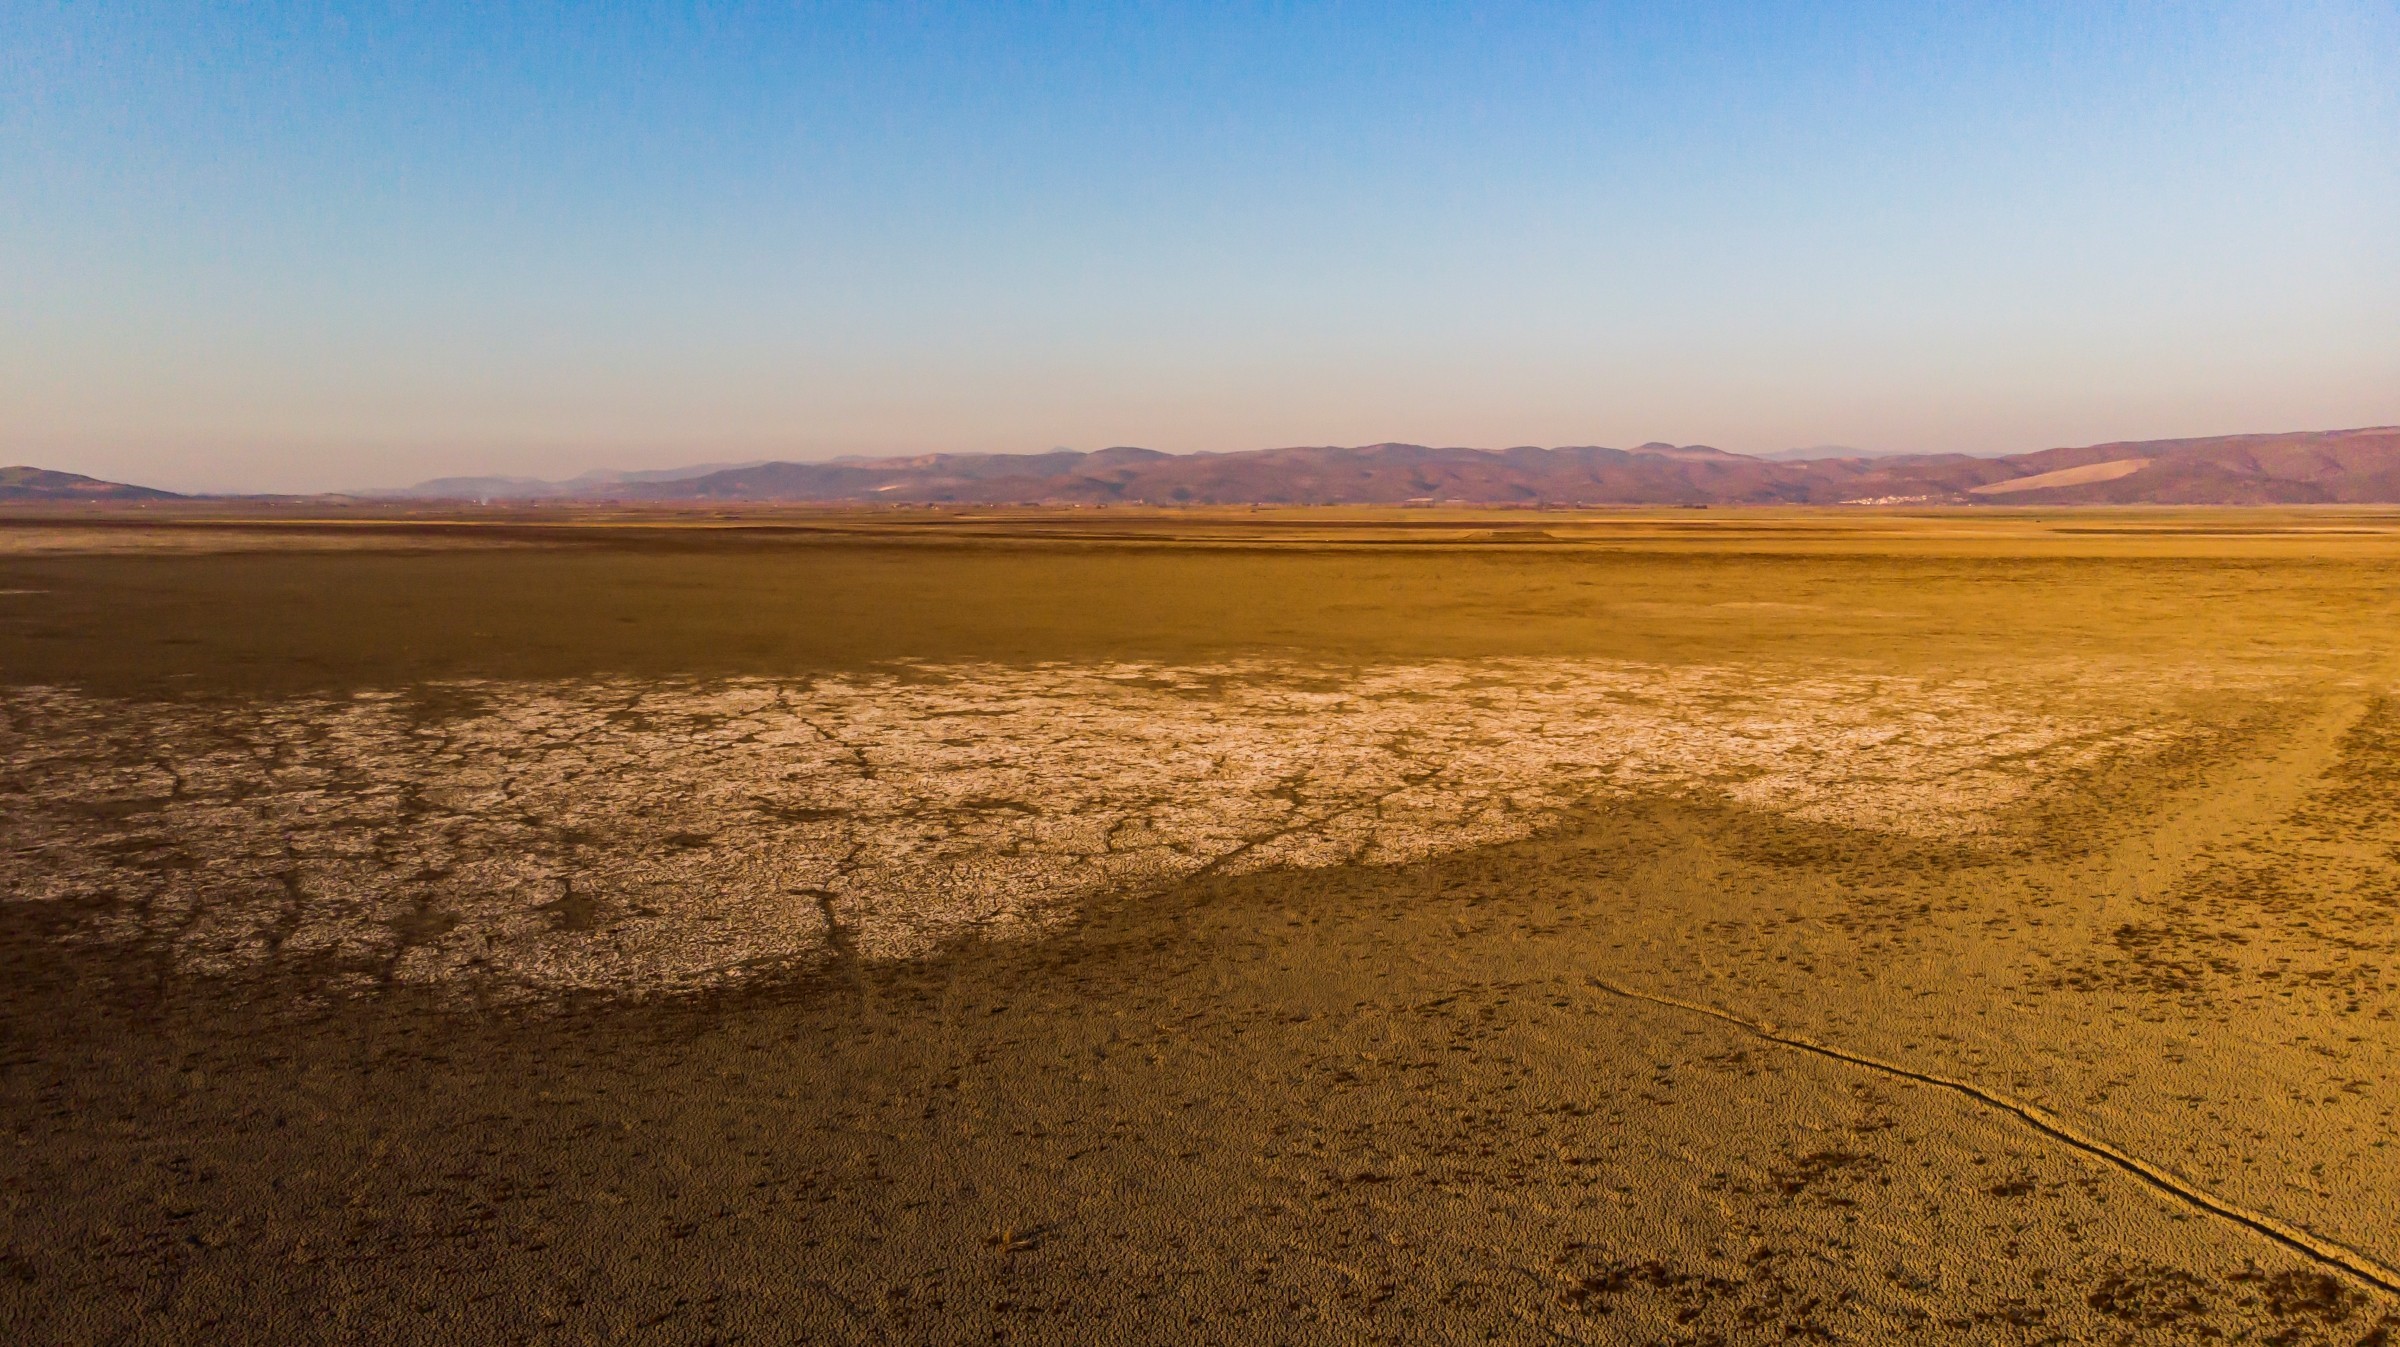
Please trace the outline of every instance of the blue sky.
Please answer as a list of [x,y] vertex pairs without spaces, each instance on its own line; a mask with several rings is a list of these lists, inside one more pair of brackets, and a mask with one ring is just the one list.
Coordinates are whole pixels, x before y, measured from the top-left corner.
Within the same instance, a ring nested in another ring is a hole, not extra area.
[[339,489],[470,470],[544,474],[752,458],[1135,443],[1174,450],[1399,439],[1451,444],[1701,442],[1753,452],[1814,444],[1995,452],[2105,439],[2400,422],[2400,11],[2384,0],[2297,4],[448,6],[0,4],[0,457],[179,487]]

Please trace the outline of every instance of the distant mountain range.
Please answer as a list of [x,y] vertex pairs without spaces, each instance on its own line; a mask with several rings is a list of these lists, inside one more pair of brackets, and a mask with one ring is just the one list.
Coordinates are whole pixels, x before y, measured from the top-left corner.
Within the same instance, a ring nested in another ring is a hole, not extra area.
[[1987,458],[1955,454],[1870,455],[1837,449],[1758,457],[1701,446],[1441,448],[1399,443],[1172,455],[1133,447],[1026,454],[935,454],[903,458],[763,463],[671,473],[593,474],[566,482],[450,477],[385,495],[414,499],[971,504],[1483,504],[1488,505],[2203,504],[2400,503],[2400,426],[2368,429],[2114,443]]
[[[1172,455],[1133,447],[1026,454],[935,454],[901,458],[707,465],[659,471],[590,473],[564,482],[510,477],[449,477],[366,496],[388,500],[918,504],[1377,505],[1959,505],[2400,503],[2400,427],[2100,444],[1997,457],[1938,454],[1871,455],[1832,447],[1752,457],[1703,446],[1442,448],[1398,443]],[[0,501],[171,501],[170,493],[33,468],[0,468]]]

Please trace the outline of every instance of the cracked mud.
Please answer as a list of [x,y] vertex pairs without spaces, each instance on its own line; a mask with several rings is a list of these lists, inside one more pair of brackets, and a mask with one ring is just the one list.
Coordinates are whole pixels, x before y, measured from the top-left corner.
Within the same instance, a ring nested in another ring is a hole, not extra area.
[[2026,688],[1896,677],[1775,675],[1754,670],[1518,660],[1329,671],[1255,662],[1213,666],[926,666],[804,683],[449,683],[416,690],[227,705],[104,702],[43,688],[0,693],[0,840],[14,871],[8,897],[89,911],[88,938],[165,943],[184,968],[222,974],[281,960],[321,969],[332,991],[395,980],[624,991],[707,985],[835,945],[861,958],[906,957],[963,934],[1022,935],[1096,897],[1151,889],[1199,874],[1400,862],[1531,835],[1569,810],[1637,791],[1698,791],[1809,821],[1930,836],[1972,834],[2058,778],[2165,747],[2183,730],[2124,680],[2079,689],[2057,668],[2023,674],[2052,704],[2031,712]]

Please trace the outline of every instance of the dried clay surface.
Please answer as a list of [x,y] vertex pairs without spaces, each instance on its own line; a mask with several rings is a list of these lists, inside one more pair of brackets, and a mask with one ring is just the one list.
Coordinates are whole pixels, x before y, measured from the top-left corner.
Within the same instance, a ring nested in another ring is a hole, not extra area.
[[164,945],[185,969],[226,974],[273,965],[312,969],[330,990],[397,982],[471,985],[479,996],[704,987],[807,956],[909,957],[960,934],[1024,935],[1085,901],[1207,874],[1400,862],[1530,836],[1571,809],[1638,792],[1701,793],[1805,821],[1922,837],[1975,836],[2061,778],[2168,746],[2188,732],[2168,692],[2194,677],[2049,667],[2022,670],[2021,682],[1567,660],[1479,660],[1335,670],[1261,660],[1205,665],[911,665],[809,680],[458,682],[394,691],[266,700],[110,701],[44,687],[9,690],[0,759],[0,838],[9,857],[8,897],[77,910],[81,938]]
[[1,557],[0,881],[0,1340],[42,1343],[599,1342],[2256,1344],[2391,1347],[2400,1324],[2400,595],[2391,517],[2347,512],[1822,512],[1139,515],[1117,510],[941,520],[928,511],[697,521],[420,521],[460,536],[558,546]]

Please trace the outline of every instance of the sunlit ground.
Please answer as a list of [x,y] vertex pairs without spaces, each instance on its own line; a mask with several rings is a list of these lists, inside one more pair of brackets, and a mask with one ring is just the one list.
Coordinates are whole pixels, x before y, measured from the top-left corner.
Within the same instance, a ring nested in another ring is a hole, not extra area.
[[1433,515],[1432,513],[850,515],[34,521],[0,529],[0,933],[9,963],[8,1313],[59,1337],[504,1337],[1206,1339],[2383,1341],[2395,1330],[2400,930],[2400,526],[2376,513]]

